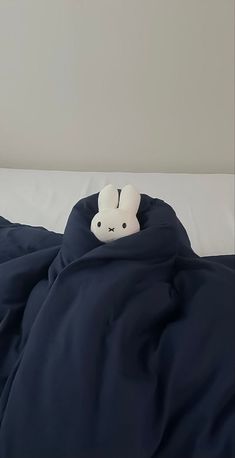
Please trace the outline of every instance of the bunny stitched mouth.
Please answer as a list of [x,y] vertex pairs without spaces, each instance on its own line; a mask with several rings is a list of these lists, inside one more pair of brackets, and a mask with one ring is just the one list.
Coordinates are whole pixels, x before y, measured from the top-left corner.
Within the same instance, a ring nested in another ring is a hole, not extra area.
[[114,228],[109,228],[109,232],[114,232]]

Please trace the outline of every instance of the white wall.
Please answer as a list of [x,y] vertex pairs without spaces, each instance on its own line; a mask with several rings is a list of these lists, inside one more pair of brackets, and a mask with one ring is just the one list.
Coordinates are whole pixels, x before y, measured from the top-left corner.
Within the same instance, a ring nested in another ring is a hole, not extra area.
[[183,172],[234,172],[234,0],[0,0],[0,167],[41,168],[93,170],[170,171]]

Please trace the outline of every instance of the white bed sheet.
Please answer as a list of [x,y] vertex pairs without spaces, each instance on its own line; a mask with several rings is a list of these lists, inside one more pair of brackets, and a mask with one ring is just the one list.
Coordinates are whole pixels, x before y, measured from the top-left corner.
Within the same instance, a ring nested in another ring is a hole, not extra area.
[[164,200],[172,205],[188,233],[194,250],[200,255],[232,254],[235,250],[234,244],[235,240],[234,229],[234,175],[224,174],[174,174],[152,173],[125,173],[113,172],[107,173],[91,172],[67,172],[0,169],[0,215],[12,221],[37,226],[42,226],[58,232],[63,232],[66,224],[67,219],[72,207],[80,198],[99,191],[105,184],[112,183],[118,187],[130,183],[136,186],[139,191]]

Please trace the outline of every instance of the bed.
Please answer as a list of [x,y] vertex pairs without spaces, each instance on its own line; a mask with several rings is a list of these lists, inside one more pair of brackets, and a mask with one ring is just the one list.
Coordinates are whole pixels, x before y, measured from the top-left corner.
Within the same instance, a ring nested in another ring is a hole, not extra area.
[[11,221],[37,226],[42,226],[50,230],[63,233],[68,216],[74,204],[81,198],[99,191],[105,184],[112,183],[118,187],[130,183],[136,186],[139,191],[164,200],[173,207],[187,231],[195,252],[201,256],[228,254],[234,253],[234,222],[235,218],[234,211],[234,174],[177,174],[155,173],[132,173],[72,172],[0,169],[0,214]]
[[[230,175],[190,175],[57,172],[0,170],[0,458],[63,458],[68,457],[91,458],[235,458],[234,366],[235,266],[234,245],[234,177]],[[138,224],[126,237],[124,231],[130,229],[133,216]],[[103,227],[105,236],[115,230],[115,237],[104,239],[100,232]],[[98,198],[96,193],[108,182],[116,186],[105,186]],[[122,186],[128,183],[136,186],[143,196],[132,186]],[[116,187],[122,188],[120,197]]]

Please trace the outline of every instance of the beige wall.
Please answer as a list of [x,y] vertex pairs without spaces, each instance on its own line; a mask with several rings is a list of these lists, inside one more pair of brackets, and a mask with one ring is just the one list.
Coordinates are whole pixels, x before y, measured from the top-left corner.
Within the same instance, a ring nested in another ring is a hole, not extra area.
[[0,167],[102,170],[201,172],[232,172],[234,167],[234,0],[0,0]]

